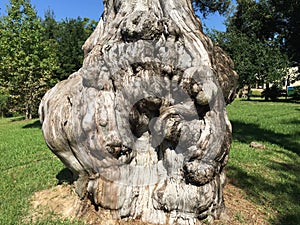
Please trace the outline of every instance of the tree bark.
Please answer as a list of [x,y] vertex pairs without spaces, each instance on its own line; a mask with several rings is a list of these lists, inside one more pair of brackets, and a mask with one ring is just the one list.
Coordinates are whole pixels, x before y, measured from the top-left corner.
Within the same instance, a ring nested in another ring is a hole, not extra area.
[[224,212],[223,189],[225,182],[225,166],[227,162],[231,140],[231,126],[226,113],[226,104],[234,99],[237,76],[233,69],[233,63],[219,47],[214,46],[210,39],[203,34],[200,21],[195,17],[190,0],[130,0],[126,1],[114,0],[106,0],[104,13],[96,29],[84,45],[85,59],[81,69],[46,93],[41,103],[39,112],[43,127],[43,134],[49,147],[76,176],[76,191],[82,199],[89,198],[97,207],[111,211],[116,218],[124,218],[139,219],[146,222],[162,224],[195,224],[204,219],[217,219]]
[[247,100],[250,101],[251,95],[251,85],[250,82],[247,86],[247,94],[248,92],[247,96]]
[[266,82],[265,95],[265,101],[268,101],[270,97],[270,85],[268,81]]

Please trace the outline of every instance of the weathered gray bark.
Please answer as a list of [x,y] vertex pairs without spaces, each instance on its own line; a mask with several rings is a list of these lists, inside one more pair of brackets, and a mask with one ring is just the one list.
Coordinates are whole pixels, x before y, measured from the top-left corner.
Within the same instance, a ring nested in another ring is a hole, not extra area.
[[43,124],[43,132],[48,146],[77,177],[76,190],[81,198],[90,198],[96,206],[112,211],[117,218],[132,218],[154,223],[187,224],[195,224],[206,218],[219,218],[224,210],[222,191],[225,183],[225,173],[224,168],[227,162],[231,138],[231,127],[226,114],[225,105],[233,99],[237,77],[230,59],[203,34],[200,22],[195,16],[189,0],[147,0],[106,0],[104,14],[95,31],[84,45],[85,59],[82,68],[67,79],[59,83],[45,95],[40,106],[40,117]]

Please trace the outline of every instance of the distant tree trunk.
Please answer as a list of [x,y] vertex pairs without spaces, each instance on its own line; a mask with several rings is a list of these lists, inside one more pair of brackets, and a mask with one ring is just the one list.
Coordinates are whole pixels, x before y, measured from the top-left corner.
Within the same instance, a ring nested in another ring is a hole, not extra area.
[[27,93],[27,94],[24,99],[25,103],[25,119],[27,120],[31,120],[33,117],[33,107],[34,109],[33,104],[34,106],[33,102],[33,98],[31,93]]
[[251,84],[248,84],[247,89],[247,94],[248,92],[247,97],[248,102],[249,101],[251,97]]
[[131,218],[153,223],[186,224],[195,224],[204,219],[217,219],[224,212],[223,189],[225,182],[225,172],[224,168],[227,163],[231,138],[231,126],[226,113],[226,104],[232,101],[235,95],[237,76],[233,69],[233,63],[220,48],[214,46],[209,38],[203,34],[200,21],[195,17],[190,0],[126,0],[106,0],[104,13],[95,31],[84,45],[85,59],[82,68],[67,79],[59,83],[44,96],[39,111],[44,136],[49,147],[76,176],[76,191],[82,199],[89,198],[99,209],[108,210],[117,218]]
[[30,105],[31,104],[26,104],[26,106],[25,119],[28,120],[32,119],[32,111]]
[[266,83],[265,96],[265,101],[268,101],[270,97],[270,85],[267,81]]

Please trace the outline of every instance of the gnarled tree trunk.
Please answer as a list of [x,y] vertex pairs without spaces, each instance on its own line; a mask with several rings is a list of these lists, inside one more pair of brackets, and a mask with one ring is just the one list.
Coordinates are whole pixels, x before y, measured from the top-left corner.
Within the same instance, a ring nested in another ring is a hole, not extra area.
[[225,182],[224,168],[227,162],[231,138],[231,127],[226,114],[225,105],[233,99],[237,77],[231,61],[220,48],[214,46],[209,38],[203,34],[200,21],[195,17],[190,0],[106,0],[104,13],[95,31],[84,45],[85,59],[82,68],[67,79],[59,83],[44,96],[39,110],[44,136],[49,147],[77,177],[76,190],[82,199],[89,198],[97,207],[109,210],[118,218],[131,218],[153,223],[186,224],[195,224],[206,218],[219,218],[224,210],[224,205],[222,193]]

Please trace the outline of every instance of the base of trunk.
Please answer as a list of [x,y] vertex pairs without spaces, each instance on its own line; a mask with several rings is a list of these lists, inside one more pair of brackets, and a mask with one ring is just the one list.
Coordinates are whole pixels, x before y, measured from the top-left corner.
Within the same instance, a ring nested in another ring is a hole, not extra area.
[[149,223],[160,224],[198,224],[204,220],[212,221],[219,218],[225,211],[225,207],[223,199],[223,190],[225,182],[225,174],[217,175],[213,180],[206,184],[198,187],[187,183],[180,178],[170,177],[152,185],[140,186],[129,185],[112,182],[105,179],[99,178],[89,182],[88,186],[95,192],[94,185],[96,188],[96,192],[89,196],[91,201],[98,210],[109,209],[112,214],[111,219],[120,219],[124,218],[138,220]]

